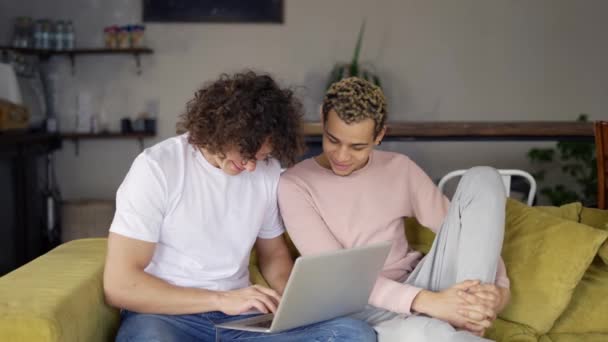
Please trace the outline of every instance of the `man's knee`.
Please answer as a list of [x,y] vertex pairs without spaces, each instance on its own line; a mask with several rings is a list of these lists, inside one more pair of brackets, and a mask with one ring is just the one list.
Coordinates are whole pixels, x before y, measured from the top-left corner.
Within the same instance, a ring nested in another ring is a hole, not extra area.
[[475,194],[475,196],[485,200],[493,199],[502,199],[506,198],[506,192],[504,183],[501,176],[496,169],[486,166],[477,166],[466,171],[461,180],[461,184],[467,188],[466,190],[471,191]]
[[462,178],[465,179],[470,177],[473,185],[483,188],[487,188],[498,187],[504,190],[504,184],[502,178],[497,170],[491,167],[485,166],[477,166],[473,167],[466,171]]

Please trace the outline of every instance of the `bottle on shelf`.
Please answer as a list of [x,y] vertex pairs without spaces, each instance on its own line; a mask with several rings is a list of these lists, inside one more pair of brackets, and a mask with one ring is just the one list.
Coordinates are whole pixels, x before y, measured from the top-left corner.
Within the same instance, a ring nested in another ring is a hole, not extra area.
[[65,24],[65,32],[64,36],[65,48],[67,50],[73,50],[75,47],[75,33],[74,26],[72,22],[73,21],[68,20]]

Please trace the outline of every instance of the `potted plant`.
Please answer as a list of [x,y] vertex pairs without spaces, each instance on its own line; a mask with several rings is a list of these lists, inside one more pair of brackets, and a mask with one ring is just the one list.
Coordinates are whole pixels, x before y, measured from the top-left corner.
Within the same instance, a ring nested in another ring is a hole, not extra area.
[[[576,201],[582,202],[586,206],[592,207],[597,205],[597,168],[594,143],[582,141],[559,141],[555,148],[533,148],[528,153],[528,157],[532,163],[545,168],[541,168],[532,175],[541,183],[545,178],[548,168],[557,163],[565,177],[570,177],[574,180],[575,188],[571,188],[563,184],[542,187],[539,192],[548,198],[552,205],[558,206],[564,204]],[[580,114],[577,121],[588,122],[587,114]]]
[[361,26],[352,59],[350,63],[342,62],[336,63],[332,69],[326,88],[328,88],[334,83],[344,78],[354,76],[359,77],[371,82],[381,88],[381,83],[377,74],[368,67],[361,65],[359,60],[363,37],[365,29],[365,20]]

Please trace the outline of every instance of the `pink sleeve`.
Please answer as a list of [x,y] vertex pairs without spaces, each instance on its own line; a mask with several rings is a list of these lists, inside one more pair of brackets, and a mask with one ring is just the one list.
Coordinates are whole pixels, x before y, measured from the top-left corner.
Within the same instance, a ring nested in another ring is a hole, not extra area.
[[[312,199],[308,193],[287,176],[282,176],[279,185],[278,198],[280,212],[289,235],[300,253],[304,255],[315,254],[344,248],[327,226],[316,209]],[[412,301],[421,289],[392,280],[380,274],[370,296],[369,303],[374,306],[395,312],[409,314]]]
[[416,296],[422,289],[414,286],[402,283],[380,275],[377,280],[370,296],[369,304],[383,309],[397,313],[410,315],[412,302]]
[[408,174],[409,201],[411,204],[414,215],[420,224],[431,229],[433,232],[437,233],[447,214],[449,204],[449,200],[441,192],[426,173],[417,165],[410,160]]

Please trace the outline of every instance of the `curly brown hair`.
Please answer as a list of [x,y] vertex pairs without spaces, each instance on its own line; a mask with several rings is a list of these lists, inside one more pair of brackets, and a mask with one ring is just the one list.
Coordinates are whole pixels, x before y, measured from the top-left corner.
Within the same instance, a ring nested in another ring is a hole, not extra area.
[[268,138],[273,148],[271,155],[284,165],[289,166],[293,165],[302,152],[304,146],[303,141],[301,119],[303,115],[303,106],[290,89],[281,89],[270,75],[256,73],[251,70],[231,75],[223,74],[216,80],[207,84],[197,91],[193,99],[188,102],[186,110],[177,126],[179,131],[189,131],[188,143],[207,149],[210,153],[223,155],[233,148],[237,147],[244,159],[255,159],[256,154]]
[[324,124],[327,120],[327,114],[333,109],[342,120],[348,124],[359,122],[365,119],[371,119],[375,122],[374,131],[374,139],[383,128],[385,124],[387,113],[387,107],[385,97],[381,89],[377,86],[363,79],[356,77],[348,77],[332,84],[326,93],[324,98],[322,107]]

